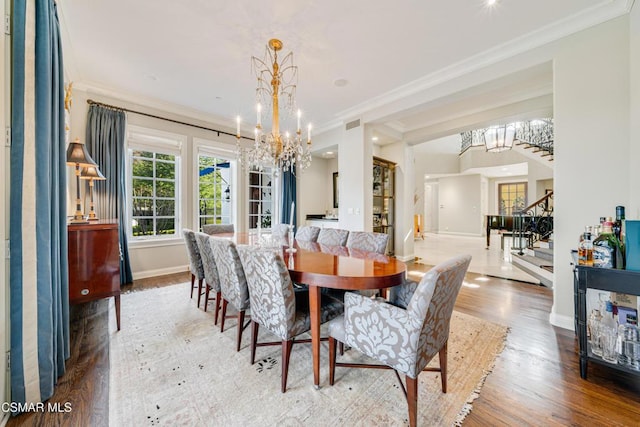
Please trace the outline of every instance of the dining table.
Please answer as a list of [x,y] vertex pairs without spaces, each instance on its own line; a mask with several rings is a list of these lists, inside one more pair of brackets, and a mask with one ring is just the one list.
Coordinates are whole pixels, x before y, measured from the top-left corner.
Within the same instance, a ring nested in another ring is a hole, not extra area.
[[321,288],[328,288],[346,290],[378,290],[392,287],[403,283],[406,275],[406,264],[396,258],[376,253],[340,246],[330,246],[312,242],[295,240],[291,247],[286,239],[272,239],[270,235],[259,235],[255,233],[234,233],[231,237],[236,244],[247,244],[273,247],[275,251],[282,249],[282,256],[293,282],[307,285],[309,290],[310,328],[313,362],[314,387],[320,389],[321,299]]

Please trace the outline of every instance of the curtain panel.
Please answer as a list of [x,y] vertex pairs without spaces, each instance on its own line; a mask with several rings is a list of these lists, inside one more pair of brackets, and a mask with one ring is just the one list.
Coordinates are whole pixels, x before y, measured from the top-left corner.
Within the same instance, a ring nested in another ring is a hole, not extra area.
[[57,14],[54,0],[14,0],[12,5],[13,17],[12,50],[12,128],[10,158],[10,270],[11,394],[13,402],[34,403],[43,401],[52,396],[57,379],[65,372],[65,361],[69,356],[69,314],[66,212],[66,163],[64,131],[64,91],[62,53]]
[[[297,205],[296,197],[297,193],[296,186],[296,174],[295,176],[296,167],[294,166],[292,170],[283,172],[282,175],[282,205],[280,222],[282,223],[289,224],[291,217],[291,206],[293,201]],[[293,221],[294,230],[297,229],[297,215],[293,212],[294,216]],[[296,209],[294,204],[294,211]]]
[[99,167],[106,179],[94,182],[94,198],[98,217],[104,219],[117,219],[119,224],[119,237],[121,254],[120,269],[120,285],[133,282],[132,272],[128,250],[126,219],[126,178],[125,174],[126,150],[125,144],[126,132],[126,115],[124,111],[99,105],[92,104],[89,109],[87,119],[86,138],[87,150]]

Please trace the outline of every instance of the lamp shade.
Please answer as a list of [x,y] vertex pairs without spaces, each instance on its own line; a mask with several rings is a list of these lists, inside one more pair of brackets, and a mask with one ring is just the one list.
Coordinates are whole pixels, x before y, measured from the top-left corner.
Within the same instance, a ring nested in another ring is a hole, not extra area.
[[89,180],[89,179],[98,180],[107,180],[104,176],[100,171],[97,166],[84,166],[81,170],[80,175],[80,179]]
[[87,151],[84,143],[80,143],[78,139],[73,142],[69,143],[66,154],[67,160],[67,164],[74,165],[78,164],[84,166],[93,166],[97,167],[97,165],[93,159],[90,156]]

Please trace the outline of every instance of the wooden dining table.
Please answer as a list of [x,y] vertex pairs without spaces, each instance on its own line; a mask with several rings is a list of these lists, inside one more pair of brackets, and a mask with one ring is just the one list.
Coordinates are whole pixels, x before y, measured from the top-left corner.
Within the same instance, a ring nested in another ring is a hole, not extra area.
[[289,247],[285,241],[272,242],[269,236],[260,236],[250,233],[234,233],[233,240],[238,244],[262,245],[282,248],[283,259],[288,268],[291,278],[294,282],[308,285],[313,363],[314,385],[317,390],[320,386],[320,350],[321,288],[329,288],[347,290],[374,290],[392,287],[403,283],[406,273],[406,264],[395,258],[375,253],[339,246],[328,246],[313,242],[295,241],[294,246],[295,252],[288,252]]

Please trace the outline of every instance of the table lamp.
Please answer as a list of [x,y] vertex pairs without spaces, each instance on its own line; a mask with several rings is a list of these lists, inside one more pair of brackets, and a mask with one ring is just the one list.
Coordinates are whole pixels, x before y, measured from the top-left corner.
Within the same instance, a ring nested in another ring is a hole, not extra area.
[[94,180],[107,180],[100,171],[97,166],[84,166],[80,173],[80,179],[89,181],[90,201],[90,210],[88,216],[88,221],[95,221],[99,219],[95,212],[93,194]]
[[92,166],[97,167],[97,165],[89,155],[86,149],[85,144],[80,142],[77,137],[74,142],[69,143],[66,154],[67,160],[67,165],[75,165],[76,187],[76,211],[73,218],[70,222],[73,223],[88,223],[88,221],[84,219],[80,196],[80,166]]

